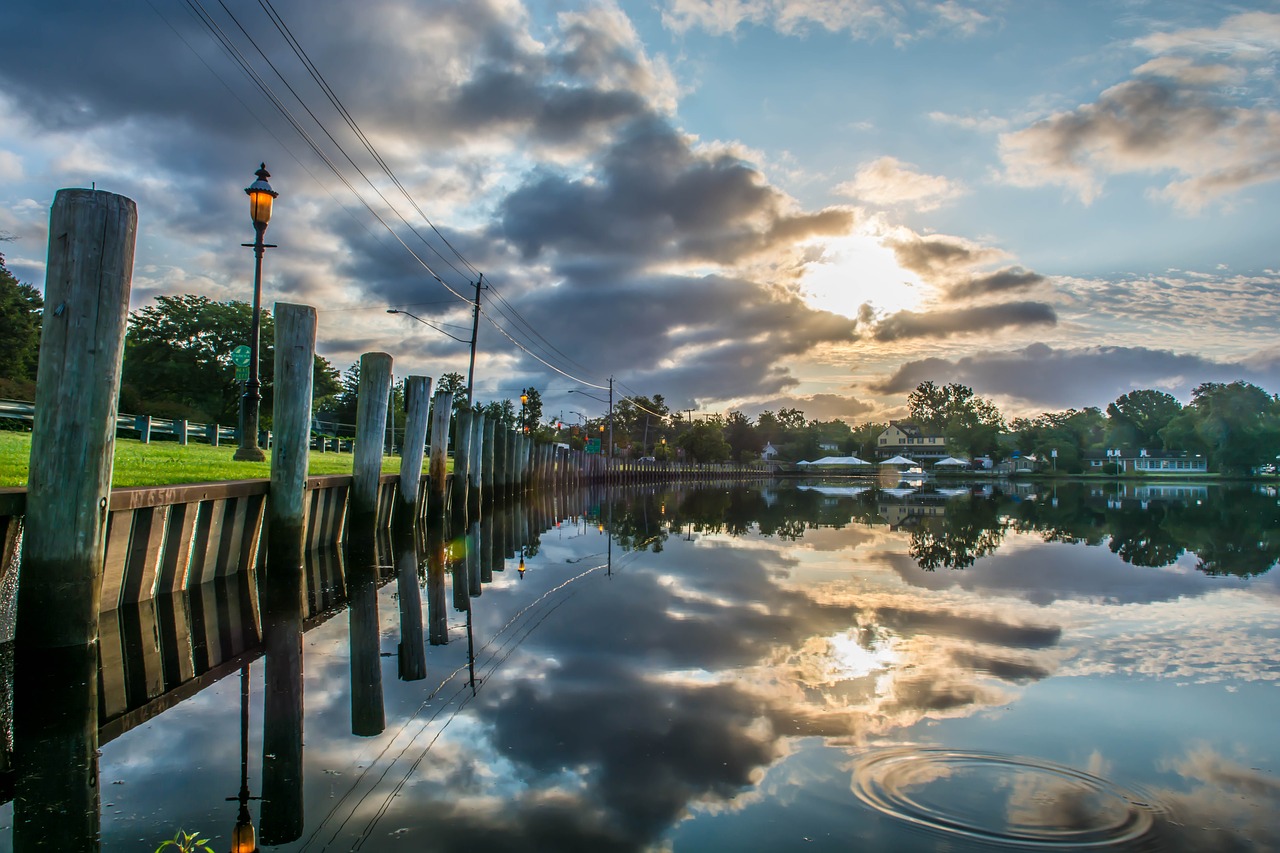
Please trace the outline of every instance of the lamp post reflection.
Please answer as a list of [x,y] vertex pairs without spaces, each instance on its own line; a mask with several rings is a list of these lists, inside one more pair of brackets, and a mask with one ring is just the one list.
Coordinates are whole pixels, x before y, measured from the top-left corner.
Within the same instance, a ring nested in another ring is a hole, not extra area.
[[255,829],[248,808],[248,801],[260,798],[251,796],[248,784],[248,741],[249,719],[249,668],[246,664],[241,670],[241,692],[240,723],[241,745],[241,779],[239,793],[234,797],[227,797],[228,802],[239,802],[239,809],[235,826],[232,832],[231,853],[254,853],[258,850]]

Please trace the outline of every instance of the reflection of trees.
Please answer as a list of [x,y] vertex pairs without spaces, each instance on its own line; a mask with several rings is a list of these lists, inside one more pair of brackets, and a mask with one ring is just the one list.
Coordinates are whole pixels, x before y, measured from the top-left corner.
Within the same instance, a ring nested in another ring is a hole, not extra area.
[[910,532],[910,553],[922,570],[933,571],[940,567],[962,569],[971,566],[979,558],[993,553],[1003,540],[1007,523],[1002,520],[997,500],[977,498],[948,502],[945,515],[920,519]]
[[[1257,576],[1280,562],[1280,505],[1270,495],[1244,487],[1218,487],[1182,496],[1156,485],[1059,483],[1043,493],[1023,497],[994,490],[990,497],[960,496],[940,504],[929,500],[942,496],[926,490],[906,498],[907,505],[945,506],[945,513],[910,518],[902,524],[910,536],[910,553],[922,569],[965,568],[999,549],[1008,531],[1037,535],[1046,542],[1103,545],[1129,564],[1142,567],[1169,566],[1189,551],[1199,557],[1198,569],[1213,575]],[[885,502],[885,493],[873,489],[858,495],[834,495],[807,489],[762,490],[754,486],[682,488],[623,497],[615,504],[612,528],[622,547],[659,549],[669,530],[737,535],[752,534],[798,541],[810,530],[860,524],[883,525],[878,505]],[[1134,497],[1135,491],[1150,488],[1154,498]]]

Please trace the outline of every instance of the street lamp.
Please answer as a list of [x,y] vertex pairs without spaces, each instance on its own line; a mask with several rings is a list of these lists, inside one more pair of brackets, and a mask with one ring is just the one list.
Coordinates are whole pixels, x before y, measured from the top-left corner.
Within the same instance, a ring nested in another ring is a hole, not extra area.
[[247,665],[241,668],[241,783],[238,795],[234,797],[228,797],[226,801],[239,802],[239,807],[237,821],[233,829],[231,839],[231,853],[258,853],[256,834],[248,808],[248,801],[260,798],[251,796],[248,786],[248,734],[249,712],[249,670]]
[[521,404],[521,410],[520,423],[523,434],[530,432],[526,420],[526,407],[528,400],[528,394],[523,392],[520,396]]
[[266,248],[276,248],[274,244],[264,244],[264,234],[271,217],[274,199],[278,196],[267,181],[270,176],[263,162],[255,173],[257,180],[244,190],[250,199],[250,212],[255,231],[255,242],[240,245],[254,249],[255,266],[250,347],[249,377],[241,400],[240,425],[240,443],[232,459],[240,461],[263,461],[267,457],[258,444],[259,406],[261,400],[259,374],[259,345],[261,318],[261,279],[262,261]]

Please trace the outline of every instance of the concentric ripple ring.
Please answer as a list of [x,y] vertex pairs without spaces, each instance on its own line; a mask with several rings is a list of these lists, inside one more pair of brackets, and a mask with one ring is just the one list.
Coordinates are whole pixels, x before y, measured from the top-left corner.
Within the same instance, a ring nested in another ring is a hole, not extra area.
[[928,748],[892,748],[866,753],[855,761],[852,789],[861,801],[883,814],[912,825],[993,844],[1041,848],[1098,849],[1134,842],[1151,832],[1161,811],[1150,797],[1075,768],[1030,758],[996,753]]

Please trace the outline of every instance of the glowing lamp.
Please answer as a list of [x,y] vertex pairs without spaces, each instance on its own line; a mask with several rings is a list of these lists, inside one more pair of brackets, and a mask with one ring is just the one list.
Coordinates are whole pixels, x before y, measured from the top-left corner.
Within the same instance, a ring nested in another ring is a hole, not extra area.
[[251,219],[256,228],[265,229],[271,218],[273,201],[279,194],[271,188],[267,180],[270,176],[263,162],[255,174],[258,179],[244,190],[250,199],[250,207]]

